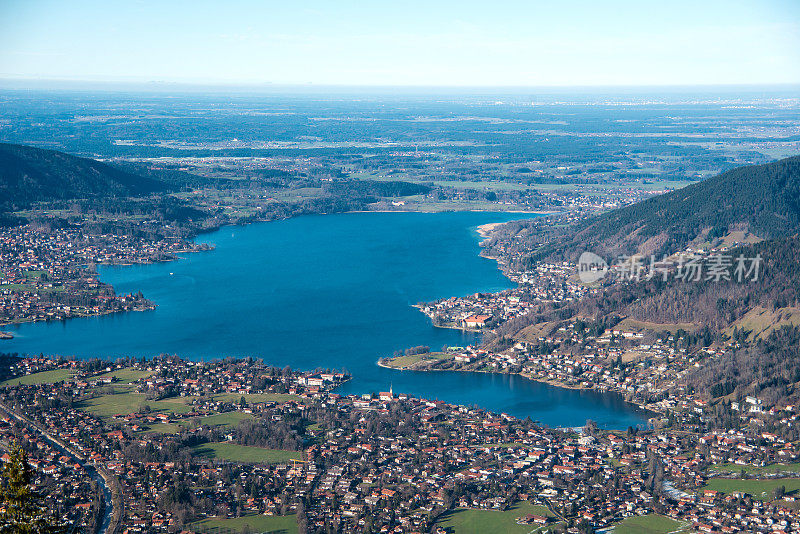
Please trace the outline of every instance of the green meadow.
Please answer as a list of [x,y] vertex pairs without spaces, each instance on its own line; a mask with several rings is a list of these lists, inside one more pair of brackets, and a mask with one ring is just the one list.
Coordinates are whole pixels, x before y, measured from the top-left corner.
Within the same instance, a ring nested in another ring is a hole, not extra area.
[[668,517],[655,514],[641,516],[632,516],[615,525],[614,534],[666,534],[685,531],[688,525],[674,520]]
[[44,384],[51,384],[67,380],[73,377],[75,373],[72,369],[54,369],[56,370],[45,371],[19,377],[2,382],[1,386],[35,385]]
[[300,451],[289,451],[248,446],[239,445],[234,443],[224,442],[217,443],[207,443],[193,447],[195,454],[208,458],[226,460],[241,463],[285,463],[294,459],[299,460],[303,457]]
[[534,505],[528,502],[524,501],[516,504],[506,511],[466,509],[457,509],[447,513],[437,522],[437,526],[450,530],[455,534],[527,534],[533,532],[540,532],[554,526],[555,522],[550,523],[542,527],[535,525],[522,525],[517,523],[515,519],[531,514],[549,517],[554,517],[546,507]]
[[295,514],[283,516],[269,516],[257,514],[253,514],[235,518],[209,518],[190,524],[191,529],[204,534],[224,534],[228,532],[235,534],[243,533],[246,527],[252,533],[259,533],[268,532],[272,534],[296,534],[298,530]]

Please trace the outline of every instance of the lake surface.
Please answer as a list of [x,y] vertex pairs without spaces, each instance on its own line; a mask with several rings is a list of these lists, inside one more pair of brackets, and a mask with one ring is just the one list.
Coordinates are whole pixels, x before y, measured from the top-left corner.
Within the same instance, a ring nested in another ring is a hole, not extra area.
[[608,428],[621,428],[642,423],[647,416],[615,395],[574,391],[549,386],[515,376],[450,372],[423,373],[378,368],[376,359],[411,346],[427,345],[434,349],[477,342],[474,334],[433,327],[428,318],[410,305],[423,301],[513,287],[491,260],[479,256],[477,225],[527,217],[519,214],[461,212],[436,214],[408,213],[363,213],[301,217],[283,221],[225,228],[197,239],[217,246],[215,251],[185,255],[181,260],[162,264],[100,268],[100,277],[122,293],[139,291],[159,305],[156,310],[49,323],[24,324],[12,329],[16,338],[0,345],[4,352],[90,357],[147,356],[168,353],[197,360],[230,356],[263,358],[268,364],[304,369],[325,368],[348,369],[355,377],[339,390],[343,393],[362,393],[389,390],[456,403],[472,405],[536,420],[551,426],[578,426],[591,419]]

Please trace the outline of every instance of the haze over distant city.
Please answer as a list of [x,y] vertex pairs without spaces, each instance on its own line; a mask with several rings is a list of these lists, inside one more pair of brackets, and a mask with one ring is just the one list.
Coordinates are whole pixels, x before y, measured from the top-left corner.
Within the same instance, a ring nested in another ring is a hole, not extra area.
[[65,80],[218,84],[286,84],[426,86],[533,86],[764,84],[800,83],[800,2],[793,0],[732,0],[652,2],[633,0],[542,2],[502,1],[489,4],[474,1],[400,2],[308,1],[300,9],[294,3],[250,0],[157,2],[5,0],[0,4],[0,80]]

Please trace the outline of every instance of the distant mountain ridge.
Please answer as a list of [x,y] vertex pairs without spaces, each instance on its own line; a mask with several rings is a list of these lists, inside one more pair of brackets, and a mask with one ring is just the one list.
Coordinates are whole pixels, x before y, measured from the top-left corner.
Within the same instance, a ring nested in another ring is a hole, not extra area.
[[171,189],[167,184],[151,178],[142,176],[93,160],[50,150],[21,145],[0,143],[0,210],[23,209],[35,202],[87,198],[98,198],[140,196]]
[[[794,236],[800,232],[800,155],[766,164],[736,168],[696,184],[588,219],[571,226],[544,231],[551,232],[546,243],[531,254],[530,260],[561,258],[574,260],[582,251],[590,250],[609,257],[632,253],[655,254],[672,253],[685,247],[697,238],[723,236],[734,230],[746,231],[762,239],[770,239]],[[510,223],[505,235],[525,235],[525,223]],[[538,238],[531,234],[531,241]]]

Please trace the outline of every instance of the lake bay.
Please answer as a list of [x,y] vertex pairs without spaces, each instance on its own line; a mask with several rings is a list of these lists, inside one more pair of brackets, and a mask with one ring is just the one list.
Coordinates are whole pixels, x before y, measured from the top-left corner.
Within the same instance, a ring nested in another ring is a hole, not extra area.
[[196,360],[252,356],[279,367],[348,369],[354,378],[340,389],[341,393],[368,393],[392,389],[426,398],[481,407],[539,421],[550,426],[577,426],[592,418],[604,427],[621,428],[642,423],[647,415],[615,395],[555,388],[516,376],[451,372],[431,373],[389,370],[375,365],[378,358],[412,346],[427,345],[434,349],[477,342],[475,334],[436,328],[412,305],[421,301],[510,288],[513,284],[503,276],[494,261],[479,256],[477,225],[531,217],[522,214],[461,212],[436,214],[416,213],[360,213],[303,217],[242,227],[226,227],[196,239],[217,245],[214,251],[186,255],[178,261],[159,264],[100,268],[100,279],[113,285],[119,294],[140,291],[159,306],[156,310],[49,323],[25,324],[10,328],[17,337],[0,345],[3,352],[89,357],[148,356],[169,353]]

